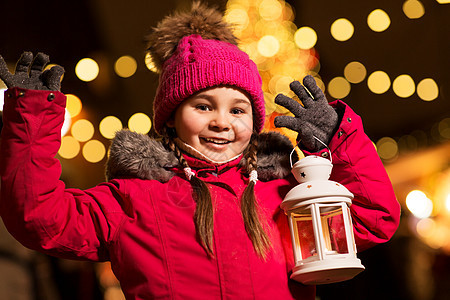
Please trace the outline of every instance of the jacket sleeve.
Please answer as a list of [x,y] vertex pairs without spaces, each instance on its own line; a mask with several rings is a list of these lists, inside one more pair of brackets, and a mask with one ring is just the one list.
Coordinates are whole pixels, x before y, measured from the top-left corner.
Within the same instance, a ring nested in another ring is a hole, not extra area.
[[64,183],[60,181],[61,167],[59,160],[55,157],[60,146],[61,130],[64,118],[66,96],[59,92],[29,90],[14,88],[5,91],[5,102],[3,114],[4,124],[1,135],[0,165],[1,185],[0,214],[6,226],[13,236],[27,247],[52,255],[73,259],[106,260],[108,257],[105,245],[110,241],[115,229],[120,221],[120,209],[118,192],[113,184],[106,183],[85,191],[73,189],[66,189]]
[[[353,221],[354,233],[358,251],[362,251],[375,245],[389,240],[398,228],[400,217],[400,206],[395,196],[391,182],[372,142],[364,132],[361,118],[348,106],[341,101],[336,101],[330,104],[337,109],[342,117],[339,127],[329,144],[332,157],[333,168],[330,180],[336,181],[344,185],[355,195],[350,208]],[[328,149],[324,149],[314,155],[327,156]],[[307,155],[312,154],[304,151]]]

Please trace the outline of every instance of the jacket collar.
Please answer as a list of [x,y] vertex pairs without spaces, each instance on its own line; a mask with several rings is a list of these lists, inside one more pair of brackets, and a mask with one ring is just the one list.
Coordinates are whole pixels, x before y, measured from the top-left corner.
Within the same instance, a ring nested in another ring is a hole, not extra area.
[[[165,148],[159,139],[153,139],[148,136],[127,130],[121,130],[115,136],[110,147],[110,153],[106,167],[106,176],[108,181],[117,178],[136,178],[152,180],[157,180],[161,182],[167,182],[178,172],[174,171],[181,169],[178,161],[173,152]],[[258,162],[258,178],[263,181],[285,177],[290,174],[291,170],[289,156],[293,148],[292,144],[288,138],[276,132],[261,133],[258,137],[258,152],[257,156]],[[217,166],[210,162],[203,161],[186,154],[183,155],[191,168],[203,169],[208,168],[226,168],[236,166],[240,168],[246,166],[246,159],[241,156],[231,161],[219,166]]]

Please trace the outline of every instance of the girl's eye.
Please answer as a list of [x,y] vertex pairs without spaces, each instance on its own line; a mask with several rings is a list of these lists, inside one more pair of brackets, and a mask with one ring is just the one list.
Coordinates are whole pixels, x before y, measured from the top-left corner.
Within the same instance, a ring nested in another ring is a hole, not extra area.
[[204,104],[200,104],[196,106],[196,109],[203,111],[209,111],[211,110],[209,106]]
[[231,110],[231,113],[234,114],[243,114],[244,112],[244,110],[239,108],[235,108]]

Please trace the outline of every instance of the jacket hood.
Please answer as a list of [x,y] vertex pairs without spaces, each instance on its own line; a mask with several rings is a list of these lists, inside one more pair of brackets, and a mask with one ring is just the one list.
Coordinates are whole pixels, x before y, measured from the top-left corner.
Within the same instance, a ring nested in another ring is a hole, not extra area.
[[[179,163],[173,152],[165,148],[159,139],[154,139],[146,135],[130,131],[125,129],[118,132],[112,142],[109,151],[109,156],[106,167],[106,176],[107,180],[119,178],[137,178],[151,180],[157,180],[161,182],[168,182],[175,174],[172,168],[179,167]],[[263,133],[258,135],[258,152],[257,156],[258,162],[258,178],[263,181],[266,181],[274,179],[283,178],[290,174],[291,170],[289,155],[294,147],[287,137],[277,132]],[[244,157],[238,165],[243,168],[247,163]],[[298,157],[294,151],[293,160],[298,160]]]

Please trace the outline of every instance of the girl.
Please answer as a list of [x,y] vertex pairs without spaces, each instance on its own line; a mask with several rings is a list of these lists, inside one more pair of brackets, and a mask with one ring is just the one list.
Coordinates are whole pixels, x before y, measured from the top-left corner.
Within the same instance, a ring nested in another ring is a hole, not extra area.
[[[60,131],[64,115],[65,97],[59,90],[63,69],[57,66],[42,72],[49,60],[47,55],[26,53],[19,59],[14,76],[9,73],[4,62],[0,58],[0,77],[9,87],[5,94],[4,123],[0,156],[2,185],[0,208],[1,215],[10,232],[26,246],[58,257],[99,261],[109,260],[127,299],[314,299],[315,289],[289,280],[289,272],[294,264],[286,217],[278,208],[284,196],[295,183],[290,173],[289,156],[292,147],[287,138],[275,133],[261,133],[265,119],[264,102],[260,78],[255,64],[236,45],[236,40],[219,12],[196,3],[190,12],[167,16],[148,37],[149,50],[161,72],[159,85],[154,102],[154,127],[162,138],[156,139],[125,130],[118,133],[111,146],[107,170],[108,181],[88,190],[66,189],[63,182],[59,180],[61,169],[59,161],[54,158],[60,145]],[[343,183],[355,196],[351,209],[357,246],[360,251],[390,239],[398,226],[399,208],[388,178],[372,144],[363,131],[360,118],[341,101],[329,105],[310,75],[301,83],[295,82],[290,86],[303,102],[304,107],[283,95],[277,96],[276,101],[290,109],[295,116],[278,118],[275,124],[297,130],[303,151],[324,156],[328,153],[315,142],[314,136],[328,143],[334,162],[332,179]]]

